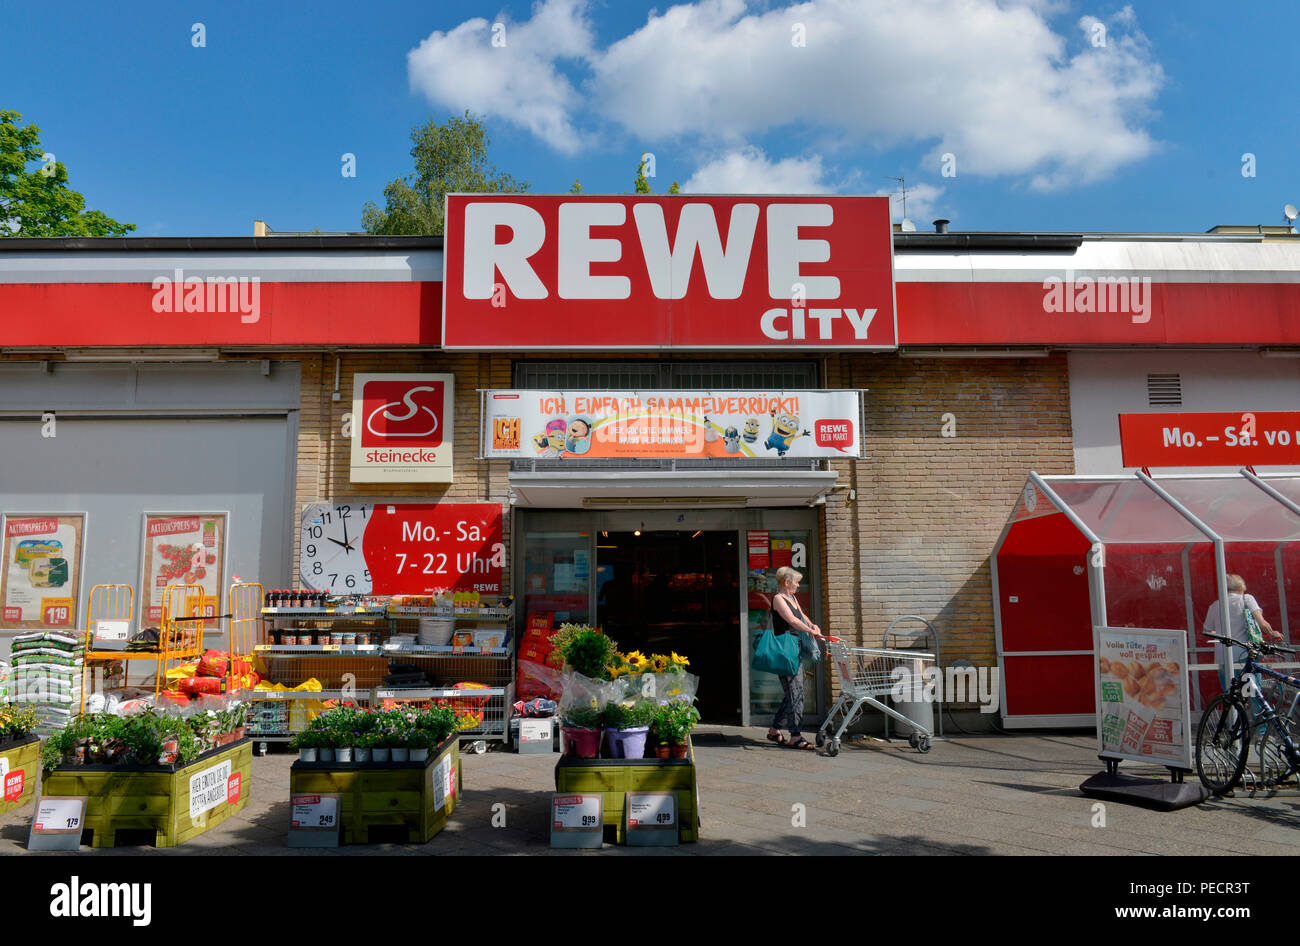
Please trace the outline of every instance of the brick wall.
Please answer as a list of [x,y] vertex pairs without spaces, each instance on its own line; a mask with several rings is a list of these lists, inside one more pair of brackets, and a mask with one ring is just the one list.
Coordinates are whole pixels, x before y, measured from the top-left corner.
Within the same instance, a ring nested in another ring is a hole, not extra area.
[[[836,357],[828,368],[827,386],[866,387],[866,461],[834,461],[841,483],[857,492],[850,502],[847,489],[838,489],[827,501],[826,613],[828,630],[877,647],[889,622],[904,614],[919,614],[935,624],[941,635],[944,664],[962,658],[987,666],[995,661],[989,556],[1029,470],[1050,474],[1073,473],[1067,358],[1063,353],[1043,359],[913,359],[886,354]],[[956,436],[943,437],[944,414],[952,414]]]

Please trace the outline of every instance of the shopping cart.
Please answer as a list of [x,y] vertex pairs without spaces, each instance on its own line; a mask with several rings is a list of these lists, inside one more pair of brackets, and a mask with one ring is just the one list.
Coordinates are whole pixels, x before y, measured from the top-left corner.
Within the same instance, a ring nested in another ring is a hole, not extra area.
[[[863,706],[868,704],[911,728],[908,745],[923,753],[930,751],[933,729],[915,721],[881,702],[878,698],[890,695],[900,684],[900,679],[919,682],[925,664],[934,665],[936,654],[914,651],[850,646],[840,638],[828,638],[826,645],[828,657],[838,675],[841,688],[840,698],[827,715],[816,736],[817,746],[824,746],[828,755],[838,755],[842,734],[856,719]],[[894,672],[899,668],[906,669],[907,676]],[[827,734],[838,723],[833,736]]]

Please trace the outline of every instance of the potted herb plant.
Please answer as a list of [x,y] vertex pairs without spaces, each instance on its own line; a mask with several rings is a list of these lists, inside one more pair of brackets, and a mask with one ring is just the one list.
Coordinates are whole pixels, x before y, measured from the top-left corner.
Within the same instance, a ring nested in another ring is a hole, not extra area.
[[687,750],[687,738],[700,719],[699,711],[689,702],[684,700],[675,700],[656,708],[653,720],[653,726],[658,744],[656,753],[659,758],[685,758]]
[[553,637],[559,647],[565,664],[574,672],[595,680],[610,680],[610,666],[616,662],[617,646],[614,641],[594,627],[583,625],[564,625],[559,633]]
[[[411,761],[426,761],[430,751],[435,749],[461,728],[462,718],[456,710],[443,706],[435,706],[419,714],[413,727],[419,738],[412,745]],[[417,742],[422,752],[417,752],[416,746]]]
[[644,757],[649,728],[655,718],[658,707],[654,701],[638,700],[634,702],[612,702],[606,707],[605,718],[607,744],[611,758],[639,759]]

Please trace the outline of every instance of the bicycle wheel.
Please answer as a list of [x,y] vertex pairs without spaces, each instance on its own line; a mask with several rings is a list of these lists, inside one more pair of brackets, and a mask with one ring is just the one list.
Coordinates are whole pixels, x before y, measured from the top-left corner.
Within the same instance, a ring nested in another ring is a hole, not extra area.
[[[1257,753],[1248,753],[1258,765],[1260,782],[1265,790],[1271,792],[1296,774],[1296,770],[1289,760],[1283,740],[1274,727],[1270,724],[1259,741]],[[1296,736],[1295,730],[1291,730],[1287,734],[1294,740]]]
[[1220,693],[1209,705],[1202,716],[1197,736],[1196,751],[1196,768],[1202,782],[1214,795],[1220,795],[1230,790],[1240,778],[1246,764],[1249,747],[1248,716],[1244,705]]

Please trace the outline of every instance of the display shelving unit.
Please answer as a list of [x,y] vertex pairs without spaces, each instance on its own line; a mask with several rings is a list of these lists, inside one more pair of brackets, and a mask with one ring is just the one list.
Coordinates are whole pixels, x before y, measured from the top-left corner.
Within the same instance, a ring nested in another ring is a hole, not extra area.
[[[250,735],[261,744],[287,741],[306,726],[306,715],[292,706],[301,701],[347,700],[373,707],[387,702],[422,702],[444,700],[453,705],[482,709],[483,721],[460,732],[461,739],[474,740],[484,752],[487,740],[504,742],[508,738],[507,709],[513,694],[514,669],[512,647],[486,648],[426,645],[392,642],[392,637],[420,618],[454,619],[457,628],[495,621],[510,627],[512,609],[508,597],[498,604],[471,608],[406,607],[262,608],[265,639],[253,649],[268,665],[269,679],[292,686],[314,677],[324,685],[322,690],[251,691]],[[374,636],[370,644],[282,644],[272,642],[293,629],[317,638],[323,633],[363,632]],[[383,684],[390,661],[418,666],[433,685],[426,687],[398,687]],[[456,681],[483,684],[483,689],[455,689]]]

